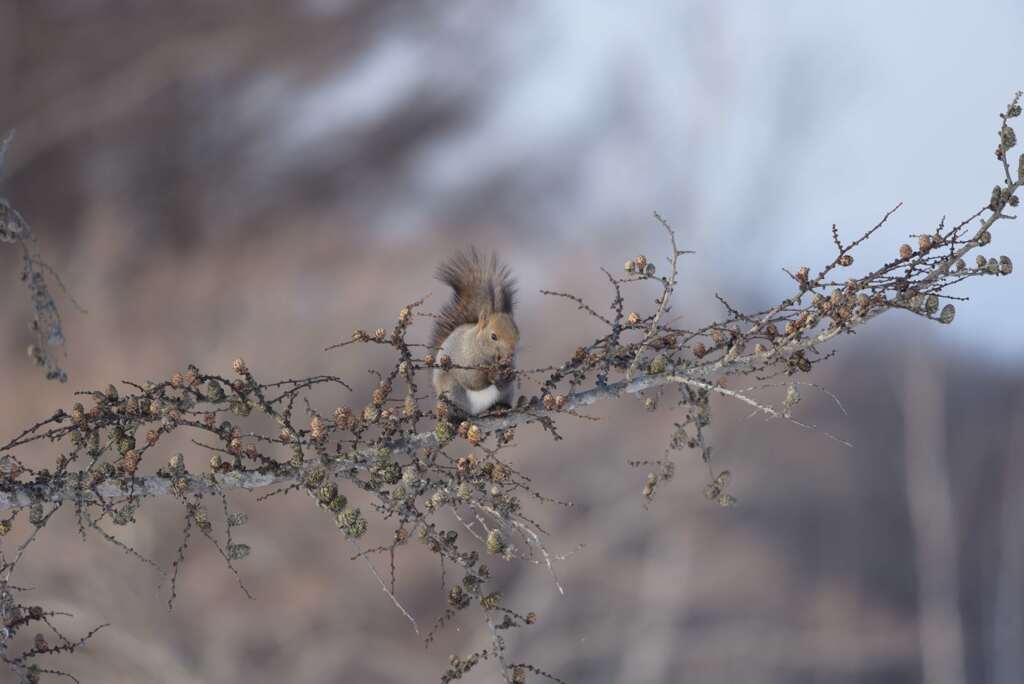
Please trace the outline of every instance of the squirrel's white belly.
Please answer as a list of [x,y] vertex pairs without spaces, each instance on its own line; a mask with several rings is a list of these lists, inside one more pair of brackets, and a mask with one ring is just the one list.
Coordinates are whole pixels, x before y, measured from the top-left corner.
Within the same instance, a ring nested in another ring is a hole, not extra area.
[[498,401],[500,393],[496,385],[493,384],[481,390],[466,390],[467,399],[469,406],[469,412],[474,415],[478,414],[486,410],[492,406]]

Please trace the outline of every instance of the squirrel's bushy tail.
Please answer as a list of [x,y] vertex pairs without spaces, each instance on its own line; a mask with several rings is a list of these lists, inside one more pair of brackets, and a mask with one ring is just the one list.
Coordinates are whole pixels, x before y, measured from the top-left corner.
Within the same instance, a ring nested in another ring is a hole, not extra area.
[[453,296],[442,309],[434,326],[431,338],[431,349],[436,350],[459,325],[478,323],[481,312],[512,314],[517,286],[507,266],[500,263],[495,253],[488,258],[482,257],[474,247],[467,252],[458,253],[439,266],[436,277],[453,289]]

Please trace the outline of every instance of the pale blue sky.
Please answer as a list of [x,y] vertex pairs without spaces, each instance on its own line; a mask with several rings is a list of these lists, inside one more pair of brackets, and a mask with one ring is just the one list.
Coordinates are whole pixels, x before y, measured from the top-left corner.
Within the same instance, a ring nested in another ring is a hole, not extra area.
[[[634,243],[657,254],[663,237],[649,217],[655,209],[674,221],[688,246],[701,255],[691,263],[716,288],[739,299],[753,292],[772,299],[788,294],[788,282],[778,268],[821,263],[832,258],[829,228],[834,221],[848,238],[869,227],[900,200],[905,204],[892,223],[858,254],[859,265],[890,258],[909,234],[931,229],[944,214],[954,221],[983,205],[1001,173],[993,154],[1000,111],[1016,89],[1024,88],[1024,3],[1001,0],[978,2],[691,1],[626,3],[564,0],[546,3],[515,2],[481,17],[480,8],[453,7],[446,28],[482,37],[476,55],[466,55],[465,44],[430,46],[430,61],[416,51],[430,41],[431,31],[408,27],[383,39],[358,68],[336,74],[297,104],[277,145],[301,154],[331,132],[370,116],[416,82],[450,89],[482,73],[494,82],[467,124],[423,147],[408,170],[408,193],[380,220],[400,233],[429,228],[450,199],[471,192],[478,179],[512,169],[527,189],[517,221],[549,226],[553,237],[569,241],[636,230]],[[1021,275],[969,283],[959,293],[975,297],[942,338],[967,348],[981,341],[1007,360],[1014,359],[1024,337]],[[1024,225],[1004,224],[985,253],[1010,255],[1024,269]],[[315,6],[329,12],[332,2],[319,0]],[[996,325],[1000,335],[980,334]]]

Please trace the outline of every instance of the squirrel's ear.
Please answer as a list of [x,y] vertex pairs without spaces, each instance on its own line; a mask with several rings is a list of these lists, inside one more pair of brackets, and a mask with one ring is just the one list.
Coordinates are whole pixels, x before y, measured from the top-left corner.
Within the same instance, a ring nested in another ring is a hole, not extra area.
[[489,307],[481,307],[478,313],[478,317],[477,326],[482,329],[487,326],[491,315],[491,311]]

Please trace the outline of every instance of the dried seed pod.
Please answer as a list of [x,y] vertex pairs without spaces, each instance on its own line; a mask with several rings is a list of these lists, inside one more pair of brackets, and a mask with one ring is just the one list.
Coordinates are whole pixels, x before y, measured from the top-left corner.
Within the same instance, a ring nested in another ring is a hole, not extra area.
[[134,474],[136,472],[141,459],[140,455],[134,449],[128,451],[123,458],[123,465],[124,471],[130,475]]
[[900,258],[905,260],[910,258],[913,254],[912,248],[907,244],[902,244],[899,249],[899,254]]
[[328,503],[336,497],[338,493],[338,489],[337,485],[334,481],[328,480],[325,481],[317,488],[315,493],[318,500],[322,503]]
[[1016,145],[1017,141],[1016,135],[1014,129],[1004,123],[1001,128],[1000,133],[1000,146],[1005,151],[1010,149]]
[[998,185],[993,188],[990,198],[990,202],[988,208],[994,211],[999,211],[1002,200],[1002,188]]
[[244,559],[250,555],[251,548],[248,544],[232,543],[227,546],[226,554],[230,560],[235,561]]
[[505,550],[506,545],[500,533],[497,529],[492,529],[488,534],[486,540],[486,548],[489,553],[494,554],[500,554]]
[[311,435],[314,440],[319,440],[326,436],[327,432],[327,427],[323,420],[315,414],[311,420]]
[[336,520],[338,527],[342,529],[349,537],[356,538],[363,536],[367,530],[368,524],[366,520],[362,515],[360,509],[356,508],[352,509],[346,509],[339,514]]
[[808,372],[811,368],[811,363],[804,355],[802,351],[797,351],[789,357],[788,361],[791,368],[796,368],[804,372]]
[[954,304],[949,304],[944,305],[939,315],[940,322],[947,324],[952,323],[955,317],[956,311]]
[[840,266],[847,267],[852,265],[854,261],[852,255],[848,254],[844,254],[838,258],[838,263]]
[[663,354],[657,354],[651,362],[649,368],[649,373],[656,375],[665,372],[668,364],[667,359]]
[[440,420],[435,427],[434,433],[436,438],[441,442],[447,442],[451,437],[451,433],[449,425],[446,421]]
[[[207,387],[206,396],[208,400],[213,403],[217,403],[223,401],[225,397],[225,392],[222,386],[214,380],[210,380]],[[157,412],[151,408],[151,412]],[[152,401],[155,405],[156,400]]]
[[42,503],[37,501],[31,504],[29,510],[29,520],[31,524],[37,527],[41,526],[45,522],[46,514]]
[[334,419],[335,423],[339,428],[346,429],[351,425],[352,412],[349,407],[337,407],[334,412]]
[[491,479],[496,482],[501,482],[505,480],[509,477],[509,470],[503,463],[495,463],[491,470]]

